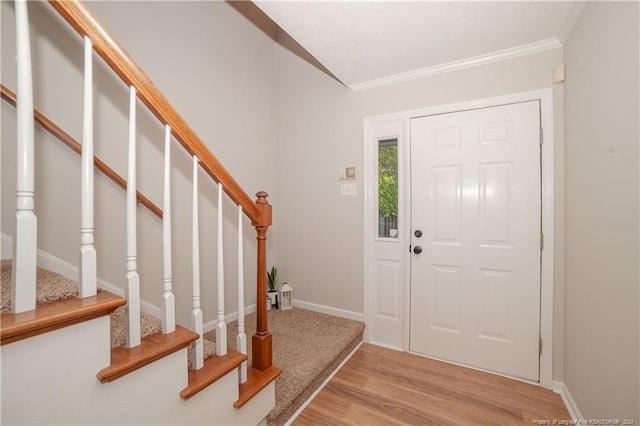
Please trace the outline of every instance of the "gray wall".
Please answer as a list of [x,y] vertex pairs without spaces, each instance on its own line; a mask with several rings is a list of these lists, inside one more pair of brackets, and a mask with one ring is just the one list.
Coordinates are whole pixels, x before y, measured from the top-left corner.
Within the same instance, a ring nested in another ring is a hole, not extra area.
[[[135,59],[209,147],[251,196],[261,189],[269,192],[273,203],[277,205],[275,170],[275,126],[273,82],[273,42],[224,2],[91,2],[89,6]],[[82,41],[58,16],[46,2],[29,2],[33,51],[35,106],[78,140],[82,135]],[[36,213],[39,219],[38,243],[40,248],[74,265],[78,264],[80,235],[79,212],[79,157],[41,131],[37,129]],[[95,59],[95,153],[122,175],[126,176],[128,90],[99,59]],[[191,162],[184,151],[175,140],[172,152],[175,166],[172,177],[174,217],[174,285],[177,301],[179,323],[188,324],[191,305],[191,203]],[[99,277],[118,286],[124,286],[125,268],[125,193],[99,174],[96,180],[96,238]],[[138,185],[140,190],[158,205],[162,205],[162,169],[163,129],[139,101],[138,106]],[[203,192],[200,200],[203,306],[205,322],[215,319],[215,277],[217,193],[213,182],[201,172],[200,181]],[[140,206],[138,212],[139,239],[138,250],[142,298],[159,307],[162,290],[161,221]],[[2,103],[2,232],[13,236],[15,211],[15,109]],[[2,83],[15,90],[15,38],[13,2],[2,1]],[[226,279],[236,282],[236,211],[231,202],[225,201]],[[247,283],[246,302],[255,303],[255,231],[245,220],[245,278]],[[236,293],[228,290],[225,296],[227,312],[237,310]],[[269,262],[275,262],[275,234],[269,233]]]
[[566,216],[565,381],[585,418],[633,418],[640,422],[638,379],[639,346],[638,313],[639,256],[638,163],[639,131],[639,63],[638,2],[612,3],[590,2],[564,46],[567,71],[566,89]]
[[[554,87],[555,121],[562,124],[562,87],[551,83],[553,68],[563,62],[561,48],[533,55],[357,93],[351,91],[282,49],[277,48],[278,164],[277,190],[279,195],[277,231],[279,261],[283,277],[295,288],[295,298],[359,313],[363,312],[363,121],[364,117]],[[358,197],[340,197],[338,171],[344,166],[357,166]],[[562,305],[555,305],[554,378],[562,379]],[[556,165],[556,206],[559,213],[563,211],[562,162]],[[562,159],[563,134],[555,132],[556,157]],[[555,290],[557,299],[563,295],[563,275],[556,275]],[[562,216],[556,216],[557,245],[562,243]],[[562,271],[563,251],[556,250],[556,269]],[[563,130],[560,124],[555,130]]]
[[[279,196],[278,237],[278,258],[288,279],[297,285],[296,298],[362,313],[363,269],[363,196],[362,191],[363,155],[363,119],[368,116],[377,115],[552,87],[551,76],[554,66],[562,63],[562,53],[559,49],[502,62],[357,93],[352,92],[279,47],[277,54],[278,78],[277,92],[278,100],[278,192]],[[339,168],[351,165],[357,166],[358,197],[339,197]]]

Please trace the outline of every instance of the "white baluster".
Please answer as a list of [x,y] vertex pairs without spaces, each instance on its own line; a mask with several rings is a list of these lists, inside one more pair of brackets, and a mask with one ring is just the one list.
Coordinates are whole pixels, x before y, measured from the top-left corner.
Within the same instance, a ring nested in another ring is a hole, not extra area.
[[[238,250],[237,254],[238,260],[238,268],[237,272],[238,278],[238,324],[237,345],[238,351],[243,354],[247,354],[247,344],[244,320],[245,322],[244,301],[244,282],[243,259],[243,215],[242,206],[238,206]],[[247,381],[247,361],[244,361],[241,365],[238,371],[239,375],[239,383],[243,383]]]
[[17,39],[17,173],[16,237],[14,243],[12,284],[13,288],[12,297],[13,310],[17,313],[35,309],[36,277],[37,227],[37,219],[34,213],[34,123],[31,60],[29,28],[27,5],[26,0],[17,0],[15,4]]
[[224,315],[224,271],[223,248],[223,215],[222,200],[223,188],[221,183],[218,183],[218,211],[217,232],[218,236],[217,241],[217,285],[218,311],[216,329],[216,355],[223,356],[227,354],[227,330]]
[[126,307],[128,329],[126,346],[131,347],[139,345],[141,340],[140,325],[140,291],[139,276],[137,270],[137,242],[136,238],[137,230],[136,210],[137,205],[136,192],[136,88],[131,85],[130,93],[129,141],[127,191],[127,283],[125,291],[125,296],[127,299],[127,309]]
[[199,254],[198,194],[198,158],[193,155],[193,176],[192,215],[192,264],[193,270],[192,274],[193,290],[193,307],[191,319],[191,329],[200,336],[193,344],[191,355],[191,367],[196,370],[201,369],[204,364],[203,324],[203,315],[200,306],[200,277]]
[[171,164],[170,159],[171,129],[169,125],[165,125],[165,145],[164,168],[164,189],[163,212],[163,286],[162,309],[162,329],[163,333],[172,333],[175,329],[175,300],[172,291],[172,262],[171,221],[171,202],[170,179],[170,170]]
[[94,170],[93,137],[93,114],[92,41],[85,35],[84,40],[84,94],[83,117],[83,132],[81,166],[81,241],[80,258],[80,297],[88,297],[96,295],[97,285],[97,256],[94,244]]

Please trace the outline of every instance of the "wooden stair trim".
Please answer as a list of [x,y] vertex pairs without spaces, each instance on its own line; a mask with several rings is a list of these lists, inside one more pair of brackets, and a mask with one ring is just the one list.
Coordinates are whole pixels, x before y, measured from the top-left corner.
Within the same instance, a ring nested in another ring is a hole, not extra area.
[[211,356],[204,361],[204,366],[200,370],[188,370],[188,386],[180,392],[180,396],[185,400],[190,398],[234,369],[238,368],[242,363],[248,359],[246,355],[228,348],[226,356]]
[[185,149],[190,154],[198,157],[200,165],[212,178],[215,182],[222,183],[223,189],[236,205],[241,205],[245,214],[254,222],[258,222],[260,218],[260,212],[258,207],[238,183],[184,119],[116,39],[111,34],[101,22],[81,0],[48,0],[51,5],[82,37],[87,36],[92,40],[93,49],[127,86],[134,86],[137,92],[137,96],[163,125],[168,124],[174,137]]
[[234,402],[234,407],[239,409],[281,374],[281,369],[272,366],[264,371],[262,371],[249,367],[247,373],[247,380],[245,383],[239,384],[239,396],[238,400]]
[[[71,136],[54,123],[53,121],[36,109],[34,109],[34,118],[43,128],[73,151],[80,155],[82,151],[82,145]],[[125,179],[116,172],[99,158],[94,155],[94,164],[102,173],[122,188],[126,190],[127,183]],[[137,200],[154,214],[162,219],[163,211],[156,205],[139,191],[136,191]],[[16,94],[4,85],[0,83],[0,97],[12,106],[17,107],[17,98]]]
[[104,316],[108,316],[119,307],[126,304],[126,299],[105,291],[99,291],[95,296],[84,298],[74,297],[56,301],[38,306],[33,310],[21,313],[1,313],[0,345],[4,345],[73,325]]
[[257,260],[257,310],[258,314],[256,335],[252,337],[253,364],[263,372],[272,365],[272,340],[267,328],[265,291],[266,259],[266,231],[272,223],[272,206],[267,202],[267,192],[258,192],[256,201],[254,202],[179,113],[117,40],[112,35],[82,0],[49,0],[50,5],[83,37],[88,37],[92,42],[93,49],[127,86],[136,88],[136,96],[162,124],[170,127],[171,133],[189,154],[197,157],[200,167],[216,182],[222,185],[222,189],[236,205],[241,206],[244,213],[251,221],[257,232],[258,247]]
[[99,371],[97,375],[98,380],[103,383],[110,382],[171,354],[188,346],[198,338],[198,334],[177,325],[175,331],[167,334],[159,333],[153,334],[142,339],[141,344],[132,348],[120,347],[111,350],[111,365]]

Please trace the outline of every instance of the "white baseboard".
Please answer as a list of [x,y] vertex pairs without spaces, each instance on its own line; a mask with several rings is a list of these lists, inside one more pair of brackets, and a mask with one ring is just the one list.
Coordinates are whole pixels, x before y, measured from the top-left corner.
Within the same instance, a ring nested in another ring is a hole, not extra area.
[[[331,307],[298,300],[294,299],[293,303],[294,307],[310,310],[331,315],[359,321],[363,321],[363,314]],[[204,324],[204,332],[206,333],[215,329],[218,321],[215,319]],[[225,322],[228,323],[237,320],[238,316],[238,312],[236,311],[225,315]],[[245,313],[248,314],[255,312],[257,307],[256,303],[245,307]]]
[[367,341],[367,343],[378,346],[397,351],[404,352],[409,352],[407,351],[406,351],[401,347],[384,343],[373,341]]
[[[331,315],[359,321],[363,321],[363,314],[331,307],[298,300],[294,299],[293,303],[294,307],[297,307]],[[204,332],[206,333],[215,329],[218,321],[215,319],[204,324]],[[236,311],[225,315],[225,322],[228,323],[238,319],[238,312]],[[248,314],[255,312],[257,307],[256,303],[245,307],[245,313]]]
[[[126,292],[122,289],[102,279],[98,278],[97,283],[98,287],[106,291],[110,292],[119,296],[124,297]],[[140,300],[140,309],[144,312],[154,316],[158,318],[162,318],[162,312],[161,308],[143,300]]]
[[364,322],[364,317],[363,313],[356,312],[313,303],[300,300],[294,298],[293,306],[330,315],[358,321]]
[[575,401],[570,392],[568,388],[564,382],[557,381],[553,380],[553,391],[560,395],[573,421],[577,422],[585,420]]
[[[204,324],[203,327],[205,333],[209,332],[215,329],[218,321],[214,320]],[[225,323],[229,323],[238,319],[238,312],[236,311],[225,315]],[[245,307],[245,314],[249,314],[255,312],[257,305],[253,304]]]
[[[79,281],[79,268],[38,248],[37,253],[37,264],[38,266],[59,274],[73,281]],[[2,259],[11,259],[13,256],[13,238],[3,233],[1,233],[0,238],[2,246]],[[98,287],[106,291],[108,291],[119,296],[124,297],[124,290],[98,277],[97,282]],[[156,317],[160,318],[162,312],[160,308],[148,302],[141,300],[141,310]]]

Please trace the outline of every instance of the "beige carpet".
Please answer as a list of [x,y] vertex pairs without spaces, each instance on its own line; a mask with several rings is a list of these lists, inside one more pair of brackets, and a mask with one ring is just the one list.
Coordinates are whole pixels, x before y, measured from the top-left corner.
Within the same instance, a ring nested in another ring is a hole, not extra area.
[[[36,286],[36,305],[39,305],[76,296],[78,295],[78,283],[65,277],[60,274],[47,270],[43,268],[37,267]],[[12,260],[2,260],[0,265],[1,281],[1,312],[11,312],[12,280]],[[125,307],[123,306],[114,311],[110,318],[111,332],[111,347],[116,348],[124,345],[126,341],[125,314]],[[161,321],[155,317],[144,312],[141,312],[141,335],[144,337],[161,331]]]
[[[361,342],[364,326],[362,322],[345,319],[298,308],[287,310],[268,310],[268,327],[273,336],[273,364],[283,370],[282,374],[276,379],[275,386],[276,405],[267,418],[269,425],[279,426],[285,423],[354,348]],[[251,337],[255,332],[256,313],[247,316],[245,322],[245,331],[247,335],[249,358],[251,358]],[[237,320],[227,326],[229,348],[236,349]],[[215,341],[215,330],[205,334],[205,339]]]
[[[126,327],[125,306],[121,306],[115,310],[110,319],[111,330],[111,349],[126,345]],[[145,337],[160,332],[162,329],[162,325],[160,319],[141,311],[140,315],[141,337]]]
[[[78,295],[78,287],[77,283],[57,273],[38,267],[36,274],[37,283],[36,284],[36,304],[39,305],[50,302],[76,296]],[[11,312],[12,284],[12,260],[2,260],[0,268],[1,280],[1,312]]]

